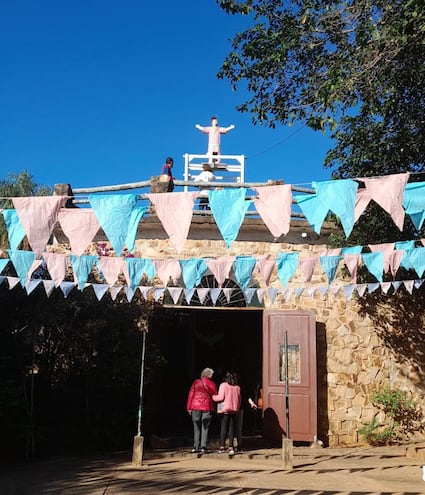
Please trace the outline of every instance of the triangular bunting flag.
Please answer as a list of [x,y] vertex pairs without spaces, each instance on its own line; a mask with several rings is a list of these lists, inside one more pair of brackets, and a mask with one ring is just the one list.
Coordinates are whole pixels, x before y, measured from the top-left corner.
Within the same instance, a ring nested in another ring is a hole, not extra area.
[[244,290],[244,294],[246,299],[247,304],[250,304],[253,296],[257,289],[253,288],[248,288]]
[[217,300],[219,296],[221,289],[219,288],[211,288],[210,291],[210,296],[214,305],[216,305]]
[[367,284],[357,284],[356,286],[356,290],[359,296],[362,297],[364,294],[367,288]]
[[223,292],[226,298],[228,304],[230,303],[230,299],[233,291],[233,288],[222,288],[222,292]]
[[205,300],[205,299],[209,293],[210,289],[208,288],[197,288],[196,291],[201,304],[204,304]]
[[387,294],[389,290],[392,286],[392,283],[390,282],[383,282],[380,284],[381,290],[381,291],[383,294]]
[[296,287],[298,288],[294,288],[293,290],[295,297],[296,298],[298,299],[302,294],[304,291],[304,287]]
[[148,301],[150,293],[152,292],[153,288],[150,286],[138,286],[140,293],[141,291],[142,297],[146,300],[144,301]]
[[133,297],[136,290],[137,289],[133,289],[127,286],[125,286],[125,290],[127,299],[130,304],[131,302]]
[[407,281],[403,281],[403,283],[406,289],[409,293],[410,294],[412,294],[414,282],[413,280],[405,280]]
[[52,280],[42,280],[42,281],[47,298],[49,298],[55,287],[55,282]]
[[65,282],[61,282],[60,286],[59,286],[63,293],[65,298],[67,298],[76,285],[74,282],[64,281]]
[[19,282],[19,278],[15,277],[7,277],[8,284],[9,288],[9,290],[13,289]]
[[367,285],[367,289],[369,293],[370,294],[371,294],[377,290],[380,286],[380,284],[378,283],[368,283]]
[[401,285],[401,281],[393,281],[392,284],[394,292],[394,294],[396,293],[400,286]]
[[165,290],[165,288],[155,288],[154,291],[154,299],[157,303],[159,300],[162,296]]
[[347,300],[350,300],[352,296],[353,292],[355,288],[355,286],[356,285],[353,284],[344,286],[343,287],[344,294]]
[[274,303],[278,293],[279,293],[279,289],[277,288],[272,288],[274,287],[268,289],[269,296],[271,300],[272,305]]
[[92,286],[95,294],[98,300],[99,301],[100,301],[108,290],[109,289],[109,285],[107,284],[93,284]]
[[36,258],[36,254],[32,251],[8,250],[7,251],[15,269],[20,281],[22,287],[25,287],[26,282],[28,278],[28,273],[32,265]]
[[414,287],[417,289],[419,289],[423,283],[425,281],[422,279],[416,279],[418,280],[414,280]]
[[167,291],[168,291],[172,299],[174,304],[177,304],[183,290],[181,287],[167,287]]
[[25,287],[28,296],[41,282],[41,279],[33,279],[26,282]]
[[268,290],[267,288],[260,288],[258,289],[257,290],[257,297],[260,303],[264,302],[263,301],[264,296]]
[[[194,287],[189,289],[184,289],[184,295],[187,303],[190,304],[190,302],[192,298],[195,291]],[[202,304],[202,301],[201,302]]]
[[115,301],[119,293],[123,287],[124,286],[117,286],[113,285],[115,286],[110,287],[109,291],[112,300]]

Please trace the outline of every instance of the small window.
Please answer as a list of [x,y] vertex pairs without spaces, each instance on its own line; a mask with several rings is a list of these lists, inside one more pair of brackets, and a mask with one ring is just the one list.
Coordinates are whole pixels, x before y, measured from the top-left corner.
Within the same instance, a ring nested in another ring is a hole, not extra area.
[[[299,344],[292,344],[287,346],[288,362],[288,382],[290,383],[297,384],[301,383],[301,377],[300,354],[300,348]],[[285,349],[285,345],[280,343],[279,354],[279,382],[286,382],[286,370]]]

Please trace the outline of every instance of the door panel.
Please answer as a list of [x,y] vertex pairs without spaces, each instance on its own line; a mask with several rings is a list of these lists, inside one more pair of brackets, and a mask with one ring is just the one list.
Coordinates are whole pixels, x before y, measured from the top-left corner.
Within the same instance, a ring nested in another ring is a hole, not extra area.
[[287,336],[288,353],[289,438],[300,441],[313,441],[317,433],[317,394],[316,371],[316,337],[314,313],[310,311],[264,311],[263,316],[263,435],[268,444],[281,444],[282,435],[287,436],[286,399],[286,389],[285,336]]

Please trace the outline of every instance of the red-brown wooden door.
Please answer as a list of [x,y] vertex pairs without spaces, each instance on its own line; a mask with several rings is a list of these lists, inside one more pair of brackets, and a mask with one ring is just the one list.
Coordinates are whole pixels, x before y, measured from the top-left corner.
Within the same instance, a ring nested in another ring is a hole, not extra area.
[[[289,438],[298,441],[314,441],[317,434],[317,390],[316,367],[316,329],[314,313],[310,311],[264,311],[263,318],[263,436],[268,444],[281,444],[282,435],[287,438],[287,426],[289,422]],[[286,370],[288,370],[288,404],[289,416],[286,415]],[[288,366],[286,366],[285,339],[287,343]]]

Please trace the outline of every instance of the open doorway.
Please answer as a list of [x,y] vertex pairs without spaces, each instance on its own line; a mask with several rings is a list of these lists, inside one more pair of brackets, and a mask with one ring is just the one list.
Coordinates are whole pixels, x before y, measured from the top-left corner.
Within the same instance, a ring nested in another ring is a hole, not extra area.
[[[244,435],[255,435],[261,426],[261,422],[254,411],[250,411],[246,403],[250,395],[255,401],[261,388],[262,366],[262,311],[248,309],[164,308],[161,318],[153,322],[151,334],[164,360],[164,365],[157,371],[148,391],[146,410],[151,429],[160,437],[173,438],[173,443],[189,444],[192,434],[192,423],[186,411],[187,395],[192,381],[200,376],[201,370],[207,366],[215,370],[214,379],[218,386],[225,372],[231,370],[239,374],[245,404]],[[212,437],[218,436],[218,421],[216,417],[210,429]]]

